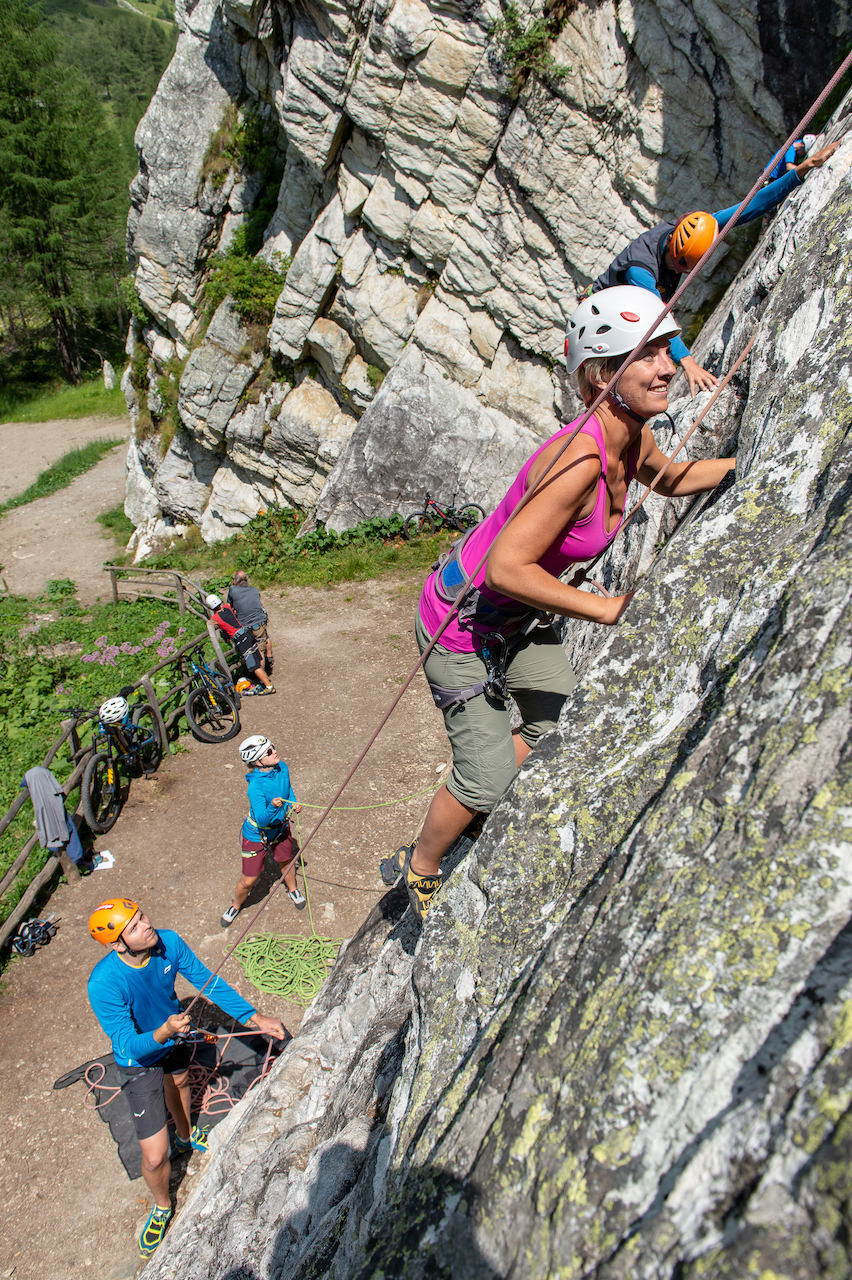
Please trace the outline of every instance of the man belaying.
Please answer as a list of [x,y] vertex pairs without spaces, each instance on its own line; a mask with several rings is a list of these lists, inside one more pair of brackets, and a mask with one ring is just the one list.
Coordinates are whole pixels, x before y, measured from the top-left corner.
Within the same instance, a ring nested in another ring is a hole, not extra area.
[[[712,214],[700,210],[688,213],[675,222],[662,222],[631,241],[591,285],[591,294],[619,285],[634,285],[653,291],[666,302],[671,298],[682,275],[692,270],[736,211],[737,203]],[[822,167],[840,144],[836,141],[796,163],[779,179],[763,187],[741,213],[737,226],[765,215],[773,209],[801,183],[809,170]],[[671,357],[682,366],[687,377],[691,394],[714,386],[718,380],[712,373],[698,365],[681,338],[677,336],[671,341]]]
[[[627,488],[634,477],[649,485],[666,461],[646,423],[668,408],[668,385],[675,372],[668,346],[680,329],[671,314],[659,320],[664,305],[653,292],[634,286],[618,286],[595,294],[578,305],[569,322],[566,344],[567,371],[577,373],[581,396],[588,406],[655,321],[660,322],[602,404],[576,434],[525,507],[508,523],[523,496],[536,486],[580,420],[569,423],[542,445],[523,467],[495,512],[458,542],[427,579],[420,598],[415,633],[422,653],[459,596],[460,608],[425,661],[424,670],[437,707],[442,710],[453,756],[452,775],[432,799],[420,838],[381,862],[381,876],[390,885],[401,874],[415,913],[422,919],[442,882],[441,858],[477,814],[491,810],[540,736],[553,727],[575,682],[563,646],[542,612],[609,625],[617,623],[633,596],[603,597],[562,582],[558,576],[569,567],[594,558],[611,544],[622,522]],[[672,463],[656,489],[667,498],[690,495],[714,488],[735,465],[732,458]],[[514,732],[510,725],[507,695],[514,699],[523,721]],[[460,598],[464,582],[487,553],[487,560]]]
[[240,758],[250,768],[246,775],[250,812],[243,824],[241,835],[242,853],[242,872],[235,888],[232,904],[223,914],[220,921],[222,928],[228,928],[237,917],[252,887],[261,876],[267,851],[271,850],[293,905],[299,910],[305,908],[306,900],[297,886],[295,864],[298,848],[290,828],[289,814],[302,811],[293,791],[288,768],[269,739],[259,734],[244,739],[239,748]]
[[176,931],[155,929],[136,902],[122,897],[100,903],[89,919],[90,934],[109,951],[95,966],[88,981],[88,995],[92,1009],[111,1043],[116,1065],[123,1080],[122,1089],[128,1101],[142,1155],[142,1174],[155,1202],[138,1240],[139,1253],[148,1258],[161,1242],[174,1212],[169,1191],[170,1164],[167,1108],[175,1122],[177,1153],[207,1150],[207,1128],[191,1123],[188,1069],[193,1050],[186,1038],[191,1029],[190,1016],[182,1011],[174,990],[178,973],[236,1019],[271,1037],[284,1038],[282,1021],[260,1014],[220,977],[214,977]]

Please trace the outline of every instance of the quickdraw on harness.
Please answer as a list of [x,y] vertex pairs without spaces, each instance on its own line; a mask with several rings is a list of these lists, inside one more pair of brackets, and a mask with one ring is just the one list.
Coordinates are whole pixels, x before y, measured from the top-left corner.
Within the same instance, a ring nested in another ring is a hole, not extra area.
[[450,689],[428,681],[435,705],[441,712],[462,705],[483,693],[505,703],[509,696],[506,680],[507,667],[515,651],[536,627],[549,624],[549,618],[540,611],[519,603],[512,605],[499,605],[488,599],[479,588],[471,584],[464,590],[468,578],[461,559],[461,552],[468,538],[476,530],[469,530],[438,558],[433,566],[436,594],[445,604],[454,605],[458,602],[457,617],[458,626],[472,631],[478,640],[478,650],[486,669],[486,679],[462,689]]

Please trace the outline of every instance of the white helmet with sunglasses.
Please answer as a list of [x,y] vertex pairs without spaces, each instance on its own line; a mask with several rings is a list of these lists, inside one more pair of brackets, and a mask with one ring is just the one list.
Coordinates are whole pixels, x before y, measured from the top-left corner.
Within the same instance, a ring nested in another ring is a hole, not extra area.
[[263,735],[256,734],[250,736],[242,741],[239,747],[239,754],[244,763],[251,765],[256,764],[266,756],[270,749],[274,751],[273,745],[269,739]]

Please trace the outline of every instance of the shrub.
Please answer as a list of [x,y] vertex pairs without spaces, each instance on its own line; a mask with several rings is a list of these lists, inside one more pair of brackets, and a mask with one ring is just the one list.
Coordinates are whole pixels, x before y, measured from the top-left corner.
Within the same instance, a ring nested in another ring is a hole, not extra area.
[[278,296],[283,286],[290,260],[278,255],[276,267],[258,258],[241,256],[232,246],[225,255],[217,255],[212,261],[212,272],[205,286],[205,294],[209,310],[214,312],[226,296],[230,296],[235,309],[242,319],[267,326],[271,322]]
[[563,3],[550,17],[538,17],[525,27],[515,4],[509,4],[506,8],[503,18],[493,24],[489,33],[498,40],[504,60],[509,65],[514,94],[518,93],[530,74],[535,74],[546,81],[569,75],[572,67],[555,63],[550,50],[551,41],[556,36],[573,6]]

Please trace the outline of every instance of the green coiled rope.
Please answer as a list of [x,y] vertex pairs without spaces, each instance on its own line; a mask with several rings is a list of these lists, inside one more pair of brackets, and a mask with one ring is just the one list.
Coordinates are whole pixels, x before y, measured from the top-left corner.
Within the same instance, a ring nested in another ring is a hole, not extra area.
[[314,999],[334,962],[340,945],[338,941],[314,934],[308,937],[264,933],[250,935],[237,946],[235,953],[242,963],[247,979],[259,990],[306,1006]]

